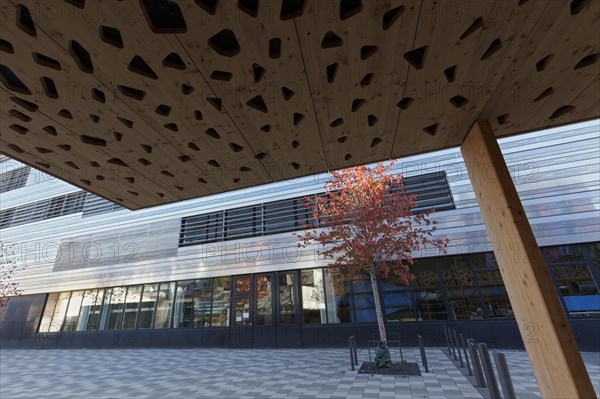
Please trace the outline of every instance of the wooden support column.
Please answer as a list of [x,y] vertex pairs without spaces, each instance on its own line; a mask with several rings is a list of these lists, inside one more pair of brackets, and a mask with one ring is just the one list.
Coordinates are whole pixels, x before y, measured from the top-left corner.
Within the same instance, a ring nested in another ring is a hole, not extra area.
[[488,121],[477,121],[462,144],[461,149],[468,171],[494,251],[500,270],[541,394],[542,398],[596,398],[595,393],[574,337],[524,210],[492,129]]

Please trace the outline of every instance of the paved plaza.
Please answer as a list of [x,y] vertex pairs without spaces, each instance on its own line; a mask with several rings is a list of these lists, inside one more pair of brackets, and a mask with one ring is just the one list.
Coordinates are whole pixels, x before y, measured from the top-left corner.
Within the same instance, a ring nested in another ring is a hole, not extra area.
[[[222,399],[257,398],[489,398],[485,389],[475,388],[472,381],[448,356],[445,349],[427,348],[430,373],[425,373],[421,364],[422,376],[394,376],[360,375],[350,369],[348,351],[343,349],[249,350],[251,349],[96,349],[92,350],[72,349],[0,349],[0,399],[27,398],[186,398],[217,398]],[[518,398],[538,398],[539,394],[525,352],[521,351],[505,351],[511,370]],[[585,353],[584,357],[597,392],[600,392],[600,353]],[[407,361],[421,363],[418,349],[408,348],[404,352]],[[368,360],[368,352],[364,349],[358,351],[360,362]]]

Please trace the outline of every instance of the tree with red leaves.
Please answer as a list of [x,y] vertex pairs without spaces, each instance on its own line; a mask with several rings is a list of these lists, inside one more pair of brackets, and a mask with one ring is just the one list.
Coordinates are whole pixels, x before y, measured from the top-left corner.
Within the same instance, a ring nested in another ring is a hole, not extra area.
[[13,250],[9,247],[5,247],[4,243],[0,240],[0,307],[6,307],[11,297],[21,295],[22,290],[18,288],[18,282],[13,281],[13,272],[17,269],[16,262],[12,255],[14,255]]
[[319,225],[327,227],[319,230],[311,230],[299,235],[299,245],[306,246],[315,243],[322,245],[324,249],[320,253],[327,259],[332,260],[332,268],[346,268],[351,280],[369,277],[373,288],[374,301],[380,338],[382,342],[387,344],[387,339],[379,289],[377,282],[379,278],[385,278],[391,275],[408,284],[413,276],[409,268],[413,263],[412,253],[424,248],[436,248],[445,254],[447,247],[447,240],[434,238],[435,225],[429,218],[430,211],[412,212],[416,208],[415,195],[406,194],[402,174],[393,175],[392,171],[395,162],[380,163],[374,167],[360,166],[332,172],[332,176],[325,184],[325,195],[306,199],[307,205],[313,210],[313,227]]

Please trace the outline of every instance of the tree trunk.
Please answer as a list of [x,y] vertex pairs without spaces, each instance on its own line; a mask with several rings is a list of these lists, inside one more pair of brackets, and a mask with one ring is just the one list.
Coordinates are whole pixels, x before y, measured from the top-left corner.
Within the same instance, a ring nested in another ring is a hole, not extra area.
[[380,340],[387,343],[387,339],[382,309],[377,278],[377,271],[374,265],[371,265],[370,272],[371,282],[373,290],[374,300],[376,313],[379,332]]

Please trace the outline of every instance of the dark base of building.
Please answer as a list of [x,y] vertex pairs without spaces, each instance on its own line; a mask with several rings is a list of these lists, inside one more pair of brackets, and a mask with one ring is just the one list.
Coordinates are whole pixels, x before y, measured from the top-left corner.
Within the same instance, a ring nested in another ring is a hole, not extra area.
[[[377,324],[352,324],[297,326],[290,326],[286,328],[271,328],[267,326],[240,328],[167,329],[159,330],[123,330],[88,332],[35,333],[23,323],[4,323],[0,332],[0,348],[40,348],[45,349],[60,348],[172,348],[214,347],[219,348],[276,348],[347,347],[349,336],[355,336],[357,344],[362,347],[366,347],[369,341],[377,338]],[[446,347],[446,341],[443,327],[447,326],[467,338],[473,338],[479,342],[486,342],[490,348],[515,349],[524,349],[523,341],[515,320],[470,320],[450,322],[405,322],[387,325],[388,340],[399,340],[404,347],[417,347],[417,335],[422,335],[426,346]],[[587,318],[585,319],[571,319],[570,323],[579,347],[581,351],[600,351],[600,318]],[[535,341],[537,331],[535,326],[530,326],[525,339]],[[397,346],[396,342],[391,342],[390,346]]]

